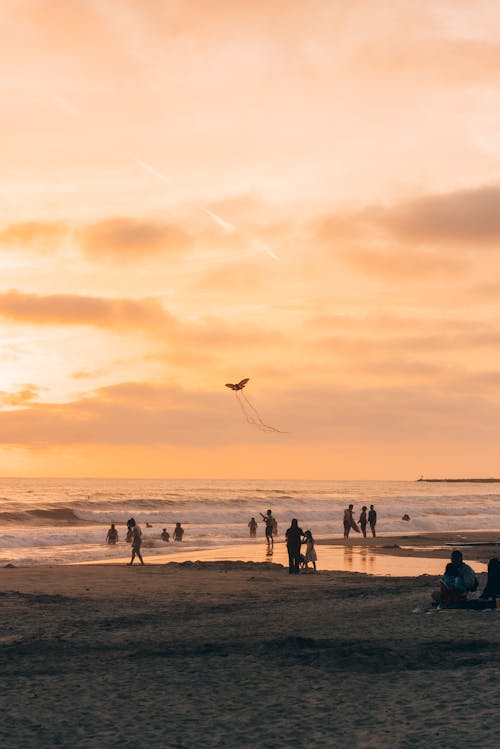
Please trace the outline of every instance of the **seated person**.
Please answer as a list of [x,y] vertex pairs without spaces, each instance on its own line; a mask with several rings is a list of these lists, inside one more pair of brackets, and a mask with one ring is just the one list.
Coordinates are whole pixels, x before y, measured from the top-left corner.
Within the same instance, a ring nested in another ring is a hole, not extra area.
[[496,597],[500,595],[500,560],[497,558],[491,558],[488,564],[488,576],[486,585],[480,597],[482,599],[492,599],[496,602]]
[[445,572],[440,584],[440,604],[444,607],[466,600],[467,592],[466,586],[462,578],[458,573],[458,569],[456,565],[449,562],[446,566]]
[[168,543],[170,540],[170,535],[166,529],[167,528],[164,528],[161,535],[161,540],[162,540]]
[[467,592],[475,592],[478,586],[478,579],[471,567],[463,562],[463,555],[458,549],[451,552],[451,561],[457,568],[459,576],[463,579]]

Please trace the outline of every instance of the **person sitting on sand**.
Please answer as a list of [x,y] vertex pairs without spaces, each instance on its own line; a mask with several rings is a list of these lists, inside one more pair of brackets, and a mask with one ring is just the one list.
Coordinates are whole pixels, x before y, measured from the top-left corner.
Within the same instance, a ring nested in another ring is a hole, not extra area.
[[376,537],[376,532],[375,528],[377,520],[377,512],[376,512],[373,504],[371,504],[370,509],[368,513],[368,523],[369,523],[373,538],[374,537]]
[[273,548],[274,544],[273,536],[274,522],[275,522],[270,509],[268,509],[266,515],[260,513],[261,517],[262,517],[265,524],[265,534],[268,550],[269,553]]
[[302,539],[304,535],[303,531],[298,525],[298,521],[294,518],[291,522],[291,527],[285,532],[289,562],[289,574],[299,574],[300,558],[300,548]]
[[136,555],[137,555],[140,561],[141,565],[145,565],[140,551],[142,542],[142,531],[133,518],[132,518],[127,522],[127,526],[132,529],[132,552],[131,561],[127,564],[132,565]]
[[118,533],[115,527],[115,524],[111,524],[106,536],[106,542],[107,544],[111,544],[113,545],[117,543],[118,539]]
[[256,536],[257,522],[256,522],[254,517],[253,516],[248,524],[250,536],[251,538],[255,538]]
[[497,595],[500,597],[500,560],[497,558],[491,558],[488,564],[487,583],[480,597],[482,599],[492,599],[496,602]]
[[316,567],[317,555],[315,550],[314,541],[312,534],[310,530],[306,530],[304,534],[304,540],[306,544],[306,551],[304,559],[305,561],[305,569],[309,569],[309,562],[312,562],[314,572],[316,572]]
[[366,538],[367,516],[367,507],[363,505],[358,522],[362,535]]
[[461,551],[457,550],[453,550],[451,554],[451,562],[455,564],[458,570],[458,575],[463,579],[467,592],[473,592],[477,590],[478,584],[478,579],[471,567],[463,562],[463,556]]
[[177,541],[182,542],[183,537],[184,533],[184,529],[182,527],[180,522],[177,522],[173,533],[173,542]]
[[170,535],[166,529],[167,528],[164,528],[161,535],[161,540],[165,542],[169,542],[170,540]]
[[466,600],[467,594],[465,583],[458,573],[458,566],[451,562],[446,565],[444,574],[440,584],[440,597],[439,606],[446,607]]

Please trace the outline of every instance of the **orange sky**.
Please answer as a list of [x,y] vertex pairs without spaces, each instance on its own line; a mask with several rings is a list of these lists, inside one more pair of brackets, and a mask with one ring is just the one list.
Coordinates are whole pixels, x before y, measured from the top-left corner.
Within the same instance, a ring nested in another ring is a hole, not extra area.
[[[237,3],[225,0],[3,0],[0,34],[0,152],[0,475],[352,478],[414,478],[419,475],[498,475],[500,422],[499,285],[500,193],[500,5],[494,0],[258,0]],[[246,392],[265,420],[287,434],[264,433],[247,423],[225,382],[251,377]]]

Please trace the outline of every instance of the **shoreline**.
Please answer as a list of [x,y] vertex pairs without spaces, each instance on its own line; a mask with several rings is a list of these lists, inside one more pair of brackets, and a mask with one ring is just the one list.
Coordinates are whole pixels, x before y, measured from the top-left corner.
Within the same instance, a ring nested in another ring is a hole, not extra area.
[[[407,535],[392,535],[364,538],[355,533],[347,542],[342,538],[324,538],[316,540],[317,564],[318,570],[363,573],[379,576],[403,576],[415,577],[421,574],[440,575],[444,568],[443,561],[449,559],[453,547],[461,548],[466,559],[474,565],[478,573],[483,573],[490,558],[500,556],[500,539],[500,534],[477,532],[454,532]],[[143,545],[142,552],[146,564],[167,564],[171,562],[229,562],[233,561],[252,562],[273,562],[288,566],[286,546],[282,538],[278,536],[272,557],[267,557],[265,540],[259,537],[251,542],[219,547],[187,549],[180,545],[172,546],[163,552],[148,554],[148,547]],[[75,563],[89,566],[103,564],[125,565],[131,559],[127,548],[127,553],[120,557]]]

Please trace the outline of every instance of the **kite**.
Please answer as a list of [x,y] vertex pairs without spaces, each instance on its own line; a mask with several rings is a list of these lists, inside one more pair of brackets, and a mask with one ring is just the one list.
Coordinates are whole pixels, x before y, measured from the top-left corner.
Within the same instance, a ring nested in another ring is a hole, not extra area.
[[265,432],[286,433],[281,430],[266,424],[262,419],[259,413],[255,407],[242,391],[251,378],[245,378],[237,383],[227,383],[224,385],[233,391],[243,414],[247,422],[255,426],[260,430]]

